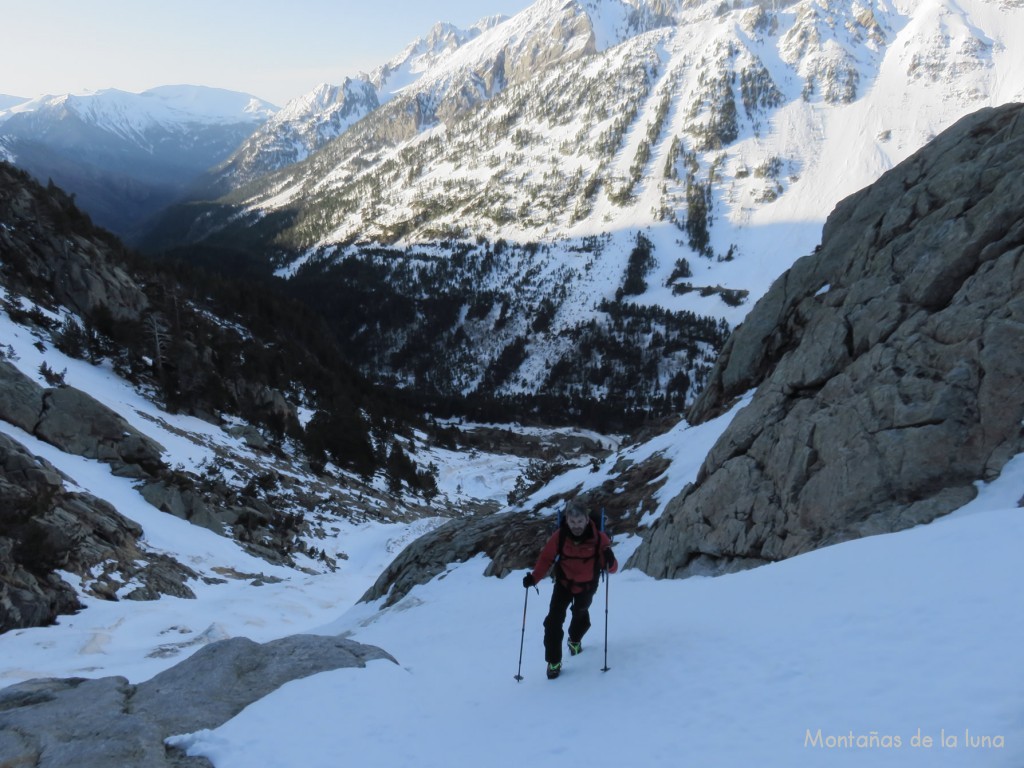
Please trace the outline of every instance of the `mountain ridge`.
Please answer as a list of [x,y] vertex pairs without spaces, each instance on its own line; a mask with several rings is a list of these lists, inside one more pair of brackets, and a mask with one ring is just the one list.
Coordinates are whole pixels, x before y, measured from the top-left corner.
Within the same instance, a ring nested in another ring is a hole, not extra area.
[[[577,394],[643,408],[694,397],[716,344],[712,334],[686,338],[684,355],[661,343],[667,328],[638,317],[649,312],[735,323],[788,265],[817,246],[825,216],[842,197],[871,182],[965,112],[1016,95],[1024,99],[1024,73],[1007,46],[1024,23],[1020,8],[975,0],[954,8],[945,3],[797,1],[769,3],[595,2],[540,2],[459,47],[449,59],[298,164],[286,167],[212,202],[195,201],[170,212],[147,245],[155,249],[177,244],[175,255],[217,261],[216,249],[231,247],[303,290],[300,278],[333,285],[336,296],[378,292],[428,318],[419,328],[387,318],[358,364],[365,373],[433,395],[551,395],[565,403]],[[535,34],[544,38],[550,56],[530,59],[530,79],[514,83],[515,53]],[[617,362],[621,347],[644,348],[661,346],[638,366]],[[449,372],[426,374],[416,350],[430,346]],[[641,331],[625,340],[615,327],[624,311]],[[345,339],[368,331],[341,319],[336,327]],[[630,385],[620,374],[630,365],[649,371]],[[424,308],[435,299],[451,308],[441,313]],[[493,256],[509,248],[511,263]]]

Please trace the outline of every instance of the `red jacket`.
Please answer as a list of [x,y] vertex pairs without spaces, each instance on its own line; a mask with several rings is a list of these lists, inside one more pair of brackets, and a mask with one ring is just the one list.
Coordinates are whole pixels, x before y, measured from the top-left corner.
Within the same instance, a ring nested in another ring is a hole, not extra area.
[[[596,571],[605,566],[605,551],[611,547],[611,541],[603,531],[599,531],[593,521],[589,521],[583,536],[578,540],[567,530],[563,533],[555,531],[544,546],[532,573],[535,582],[540,582],[547,574],[559,554],[559,538],[564,535],[561,556],[556,567],[556,578],[564,585],[568,586],[573,593],[579,593],[593,587]],[[617,559],[607,570],[611,573],[617,572],[618,564]],[[598,569],[595,569],[594,556],[598,557]]]

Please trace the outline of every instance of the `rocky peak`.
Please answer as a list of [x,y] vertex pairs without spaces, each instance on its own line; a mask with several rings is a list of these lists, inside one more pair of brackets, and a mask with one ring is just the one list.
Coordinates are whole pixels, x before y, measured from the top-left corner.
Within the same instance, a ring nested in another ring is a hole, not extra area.
[[719,573],[785,558],[836,542],[928,522],[961,506],[976,495],[975,482],[994,478],[1009,458],[1023,449],[1024,387],[1024,194],[1024,105],[1012,104],[967,116],[873,185],[839,203],[825,225],[819,250],[800,260],[774,283],[726,344],[707,388],[689,413],[694,424],[728,409],[741,394],[757,389],[707,456],[696,481],[672,501],[631,562],[657,578]]
[[218,170],[213,186],[223,190],[246,183],[265,174],[302,161],[340,135],[355,123],[379,107],[376,85],[367,80],[346,78],[341,85],[321,84],[308,93],[289,102],[285,107],[250,136]]
[[461,29],[449,23],[437,22],[426,35],[413,41],[402,52],[374,70],[367,78],[376,87],[380,100],[385,101],[401,89],[414,82],[423,74],[432,68],[441,65],[459,49],[505,19],[502,15],[484,18],[468,30]]

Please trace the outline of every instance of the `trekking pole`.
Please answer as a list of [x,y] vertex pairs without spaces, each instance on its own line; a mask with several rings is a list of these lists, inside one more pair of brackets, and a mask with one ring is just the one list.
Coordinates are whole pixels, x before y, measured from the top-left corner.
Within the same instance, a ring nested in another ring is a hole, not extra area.
[[605,573],[606,594],[605,611],[604,645],[604,666],[601,670],[602,672],[606,672],[610,669],[607,663],[608,647],[608,604],[610,577],[608,573]]
[[519,659],[519,664],[515,678],[517,682],[521,682],[523,678],[521,674],[521,668],[524,644],[528,597],[529,589],[527,588],[523,590],[525,591],[523,618]]
[[[605,616],[604,639],[604,665],[601,671],[606,673],[610,669],[607,664],[608,642],[608,602],[609,594],[610,574],[605,570],[603,574],[606,587]],[[601,515],[601,530],[605,531],[605,510],[602,506]]]

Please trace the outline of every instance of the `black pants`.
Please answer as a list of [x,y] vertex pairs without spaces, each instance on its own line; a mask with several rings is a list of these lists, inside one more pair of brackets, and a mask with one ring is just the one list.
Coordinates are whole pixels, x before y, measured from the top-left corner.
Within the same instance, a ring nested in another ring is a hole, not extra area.
[[572,605],[572,617],[568,628],[569,641],[580,642],[591,625],[589,613],[589,608],[596,590],[596,583],[590,585],[582,592],[574,594],[568,588],[556,580],[554,586],[548,613],[544,621],[544,635],[545,661],[551,664],[560,663],[562,655],[563,626],[568,608]]

